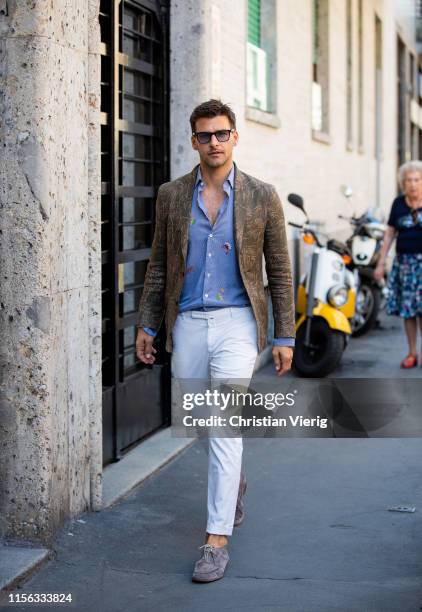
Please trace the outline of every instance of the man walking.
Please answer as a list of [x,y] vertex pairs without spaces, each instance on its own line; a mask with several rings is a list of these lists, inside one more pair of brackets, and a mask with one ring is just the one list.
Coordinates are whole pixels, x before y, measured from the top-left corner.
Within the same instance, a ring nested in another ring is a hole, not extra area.
[[[166,350],[172,353],[172,376],[183,379],[251,378],[258,352],[265,348],[268,316],[262,269],[262,253],[265,257],[267,277],[272,299],[275,337],[272,353],[278,376],[290,370],[293,353],[295,326],[292,278],[282,206],[274,187],[240,171],[233,161],[233,148],[239,142],[235,116],[230,107],[217,100],[209,100],[195,108],[190,116],[192,148],[198,152],[200,163],[188,174],[161,186],[157,194],[155,235],[140,304],[136,347],[138,358],[147,365],[155,362],[153,340],[164,318],[166,326]],[[206,534],[201,557],[194,566],[193,581],[209,582],[223,577],[228,560],[228,537],[244,517],[243,498],[247,481],[241,472],[242,438],[224,438],[210,437],[208,451],[208,513]]]

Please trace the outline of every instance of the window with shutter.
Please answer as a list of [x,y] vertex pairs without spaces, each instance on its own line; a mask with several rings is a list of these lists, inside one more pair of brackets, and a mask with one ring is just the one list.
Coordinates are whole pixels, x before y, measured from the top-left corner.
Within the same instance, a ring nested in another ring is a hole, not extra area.
[[314,132],[329,134],[329,0],[313,0],[313,30],[312,35],[313,39],[312,50],[313,73],[312,92],[312,128]]
[[246,44],[246,54],[247,58],[246,65],[247,72],[246,77],[246,103],[248,108],[253,110],[248,117],[274,126],[274,120],[263,113],[276,115],[277,111],[277,6],[278,0],[248,0],[247,6],[248,12],[248,32]]
[[261,0],[248,0],[248,41],[252,44],[258,47],[262,46],[261,45]]

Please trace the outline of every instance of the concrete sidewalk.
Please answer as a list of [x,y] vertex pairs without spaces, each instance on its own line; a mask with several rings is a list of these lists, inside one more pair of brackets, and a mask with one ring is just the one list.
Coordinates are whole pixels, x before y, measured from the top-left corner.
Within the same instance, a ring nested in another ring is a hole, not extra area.
[[[14,593],[72,593],[73,604],[62,604],[60,609],[112,612],[219,610],[354,611],[418,611],[422,603],[422,494],[420,484],[422,440],[256,439],[245,441],[244,464],[248,476],[247,517],[230,541],[231,558],[224,580],[204,585],[191,583],[192,567],[200,552],[206,517],[206,455],[197,442],[123,501],[99,513],[79,517],[85,522],[71,521],[57,540],[55,558]],[[415,514],[390,513],[386,508],[398,504],[417,505]],[[33,609],[28,605],[12,604],[14,610]],[[41,610],[59,609],[47,605],[36,607]]]
[[[84,515],[66,525],[55,543],[56,557],[13,593],[72,593],[73,604],[37,605],[38,610],[64,609],[109,612],[228,610],[285,610],[289,612],[368,612],[419,611],[422,605],[422,506],[421,473],[422,439],[248,439],[244,441],[244,466],[248,479],[245,522],[230,539],[230,561],[224,579],[210,584],[191,583],[192,566],[200,554],[206,519],[206,489],[207,459],[200,443],[196,442],[123,499],[101,512]],[[340,375],[363,376],[371,369],[371,376],[400,376],[397,364],[405,349],[401,328],[395,320],[383,319],[383,328],[351,343],[344,356]],[[389,513],[388,506],[416,505],[415,514]],[[30,610],[33,606],[15,603],[0,609]],[[259,376],[271,375],[273,366],[267,366]],[[410,376],[421,376],[421,369],[414,368]],[[384,365],[384,375],[379,368],[378,355]]]

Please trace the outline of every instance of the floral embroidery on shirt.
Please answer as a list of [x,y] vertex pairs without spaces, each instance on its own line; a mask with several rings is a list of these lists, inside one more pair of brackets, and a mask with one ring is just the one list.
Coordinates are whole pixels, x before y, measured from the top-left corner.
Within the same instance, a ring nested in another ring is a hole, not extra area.
[[193,217],[191,217],[191,219],[190,224],[193,225],[196,223],[196,219]]
[[226,254],[228,254],[232,248],[230,243],[229,242],[225,242],[222,246],[222,247]]
[[225,298],[224,297],[222,294],[224,293],[224,289],[222,286],[219,291],[216,295],[216,299],[219,301],[221,301]]
[[194,269],[194,266],[190,266],[186,268],[185,273],[187,274],[191,273]]

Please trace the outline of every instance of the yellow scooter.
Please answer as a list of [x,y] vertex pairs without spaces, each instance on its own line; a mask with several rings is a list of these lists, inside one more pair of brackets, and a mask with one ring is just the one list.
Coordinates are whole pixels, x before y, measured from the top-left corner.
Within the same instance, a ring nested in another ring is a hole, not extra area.
[[352,331],[349,321],[355,314],[355,277],[345,266],[351,261],[347,246],[336,240],[328,240],[325,246],[321,243],[315,231],[309,227],[309,220],[304,208],[303,199],[295,194],[289,194],[288,201],[306,215],[306,223],[302,225],[292,223],[288,224],[301,230],[303,241],[309,245],[314,245],[314,249],[305,261],[305,272],[301,279],[298,289],[296,304],[297,319],[296,326],[296,343],[293,361],[293,368],[302,377],[323,377],[333,371],[339,363]]

